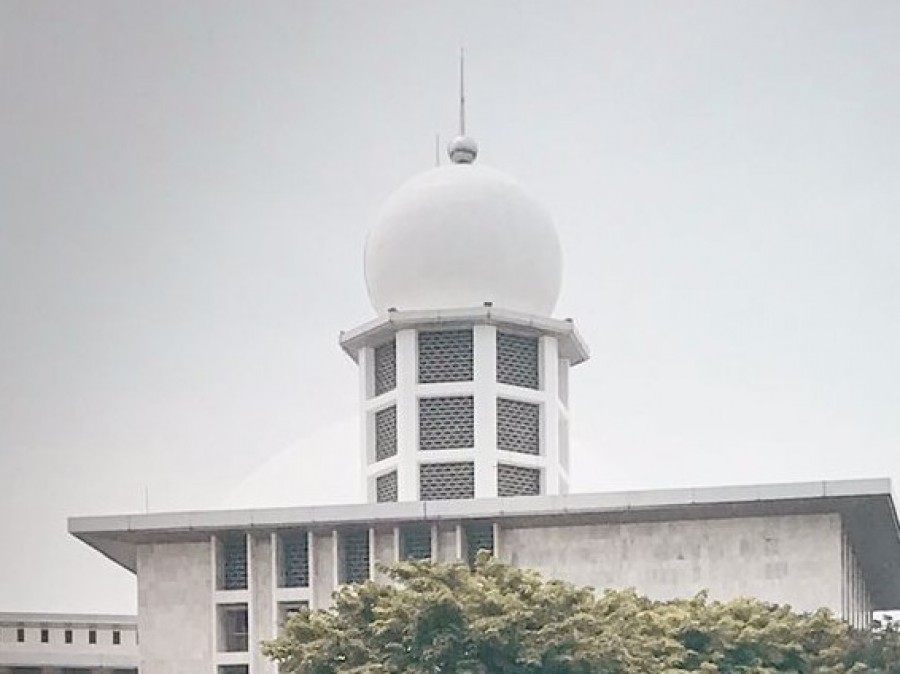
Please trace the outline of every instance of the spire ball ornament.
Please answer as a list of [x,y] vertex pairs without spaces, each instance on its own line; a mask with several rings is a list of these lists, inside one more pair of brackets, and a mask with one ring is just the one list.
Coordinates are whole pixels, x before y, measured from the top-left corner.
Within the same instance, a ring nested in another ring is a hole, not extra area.
[[477,157],[478,151],[478,145],[474,138],[466,135],[460,135],[455,138],[448,144],[447,151],[450,160],[455,164],[472,164]]

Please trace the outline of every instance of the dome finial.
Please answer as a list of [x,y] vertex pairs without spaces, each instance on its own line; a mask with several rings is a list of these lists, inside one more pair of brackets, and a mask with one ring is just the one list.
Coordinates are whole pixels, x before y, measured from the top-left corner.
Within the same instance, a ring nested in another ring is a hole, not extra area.
[[461,46],[460,50],[459,73],[459,135],[448,144],[448,154],[452,162],[458,164],[470,164],[474,162],[477,156],[478,149],[477,142],[472,138],[466,135],[465,116],[464,58],[464,50]]

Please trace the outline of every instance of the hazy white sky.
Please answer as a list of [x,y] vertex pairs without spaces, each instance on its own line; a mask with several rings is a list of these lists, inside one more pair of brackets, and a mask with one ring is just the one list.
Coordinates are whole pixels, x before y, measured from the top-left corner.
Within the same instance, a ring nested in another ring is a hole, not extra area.
[[217,507],[259,466],[289,446],[305,447],[307,460],[290,476],[299,503],[333,500],[357,485],[355,446],[329,446],[330,428],[356,411],[356,368],[337,346],[337,333],[371,318],[362,273],[363,236],[382,202],[407,176],[433,165],[434,132],[450,137],[456,125],[456,50],[466,45],[469,129],[481,142],[481,161],[513,174],[555,214],[565,255],[564,289],[556,315],[575,318],[594,355],[572,375],[576,489],[595,490],[884,476],[900,479],[900,2],[760,1],[586,2],[129,2],[0,0],[0,541],[0,610],[134,611],[132,577],[65,533],[67,516],[142,511],[146,486],[152,511]]

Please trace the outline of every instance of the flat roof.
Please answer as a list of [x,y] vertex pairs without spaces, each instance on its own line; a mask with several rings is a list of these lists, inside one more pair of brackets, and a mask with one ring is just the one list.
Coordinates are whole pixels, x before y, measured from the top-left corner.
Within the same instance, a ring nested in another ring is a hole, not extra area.
[[136,628],[137,619],[136,615],[112,614],[75,613],[15,612],[0,612],[0,625],[8,625],[12,624],[23,627],[32,626],[109,626],[122,627],[126,629]]
[[480,519],[500,520],[518,526],[556,524],[645,522],[832,513],[840,514],[859,557],[875,610],[900,608],[900,530],[889,479],[875,479],[572,494],[508,498],[293,507],[240,510],[215,510],[69,518],[69,532],[117,563],[134,572],[136,567],[136,545],[143,543],[203,541],[216,532],[237,529],[262,533],[297,527],[325,530],[340,526],[363,524],[376,527],[418,521],[460,521]]

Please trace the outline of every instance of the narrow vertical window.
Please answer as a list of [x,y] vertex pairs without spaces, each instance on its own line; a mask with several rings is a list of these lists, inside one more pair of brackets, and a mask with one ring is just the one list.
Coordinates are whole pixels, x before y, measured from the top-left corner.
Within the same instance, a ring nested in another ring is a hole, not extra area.
[[88,643],[94,646],[97,642],[97,633],[95,629],[90,629],[88,632]]
[[22,643],[26,642],[25,641],[25,629],[20,627],[21,628],[17,628],[17,642]]
[[120,630],[113,630],[112,633],[112,641],[113,645],[120,645],[121,643],[121,634]]
[[242,534],[234,534],[223,537],[221,548],[221,560],[220,564],[221,578],[221,589],[228,590],[246,589],[248,585],[247,580],[247,552],[246,537]]
[[72,644],[73,640],[73,633],[71,629],[66,629],[64,632],[64,642],[67,644]]
[[40,639],[41,643],[49,643],[49,630],[45,628],[42,628],[40,632]]

